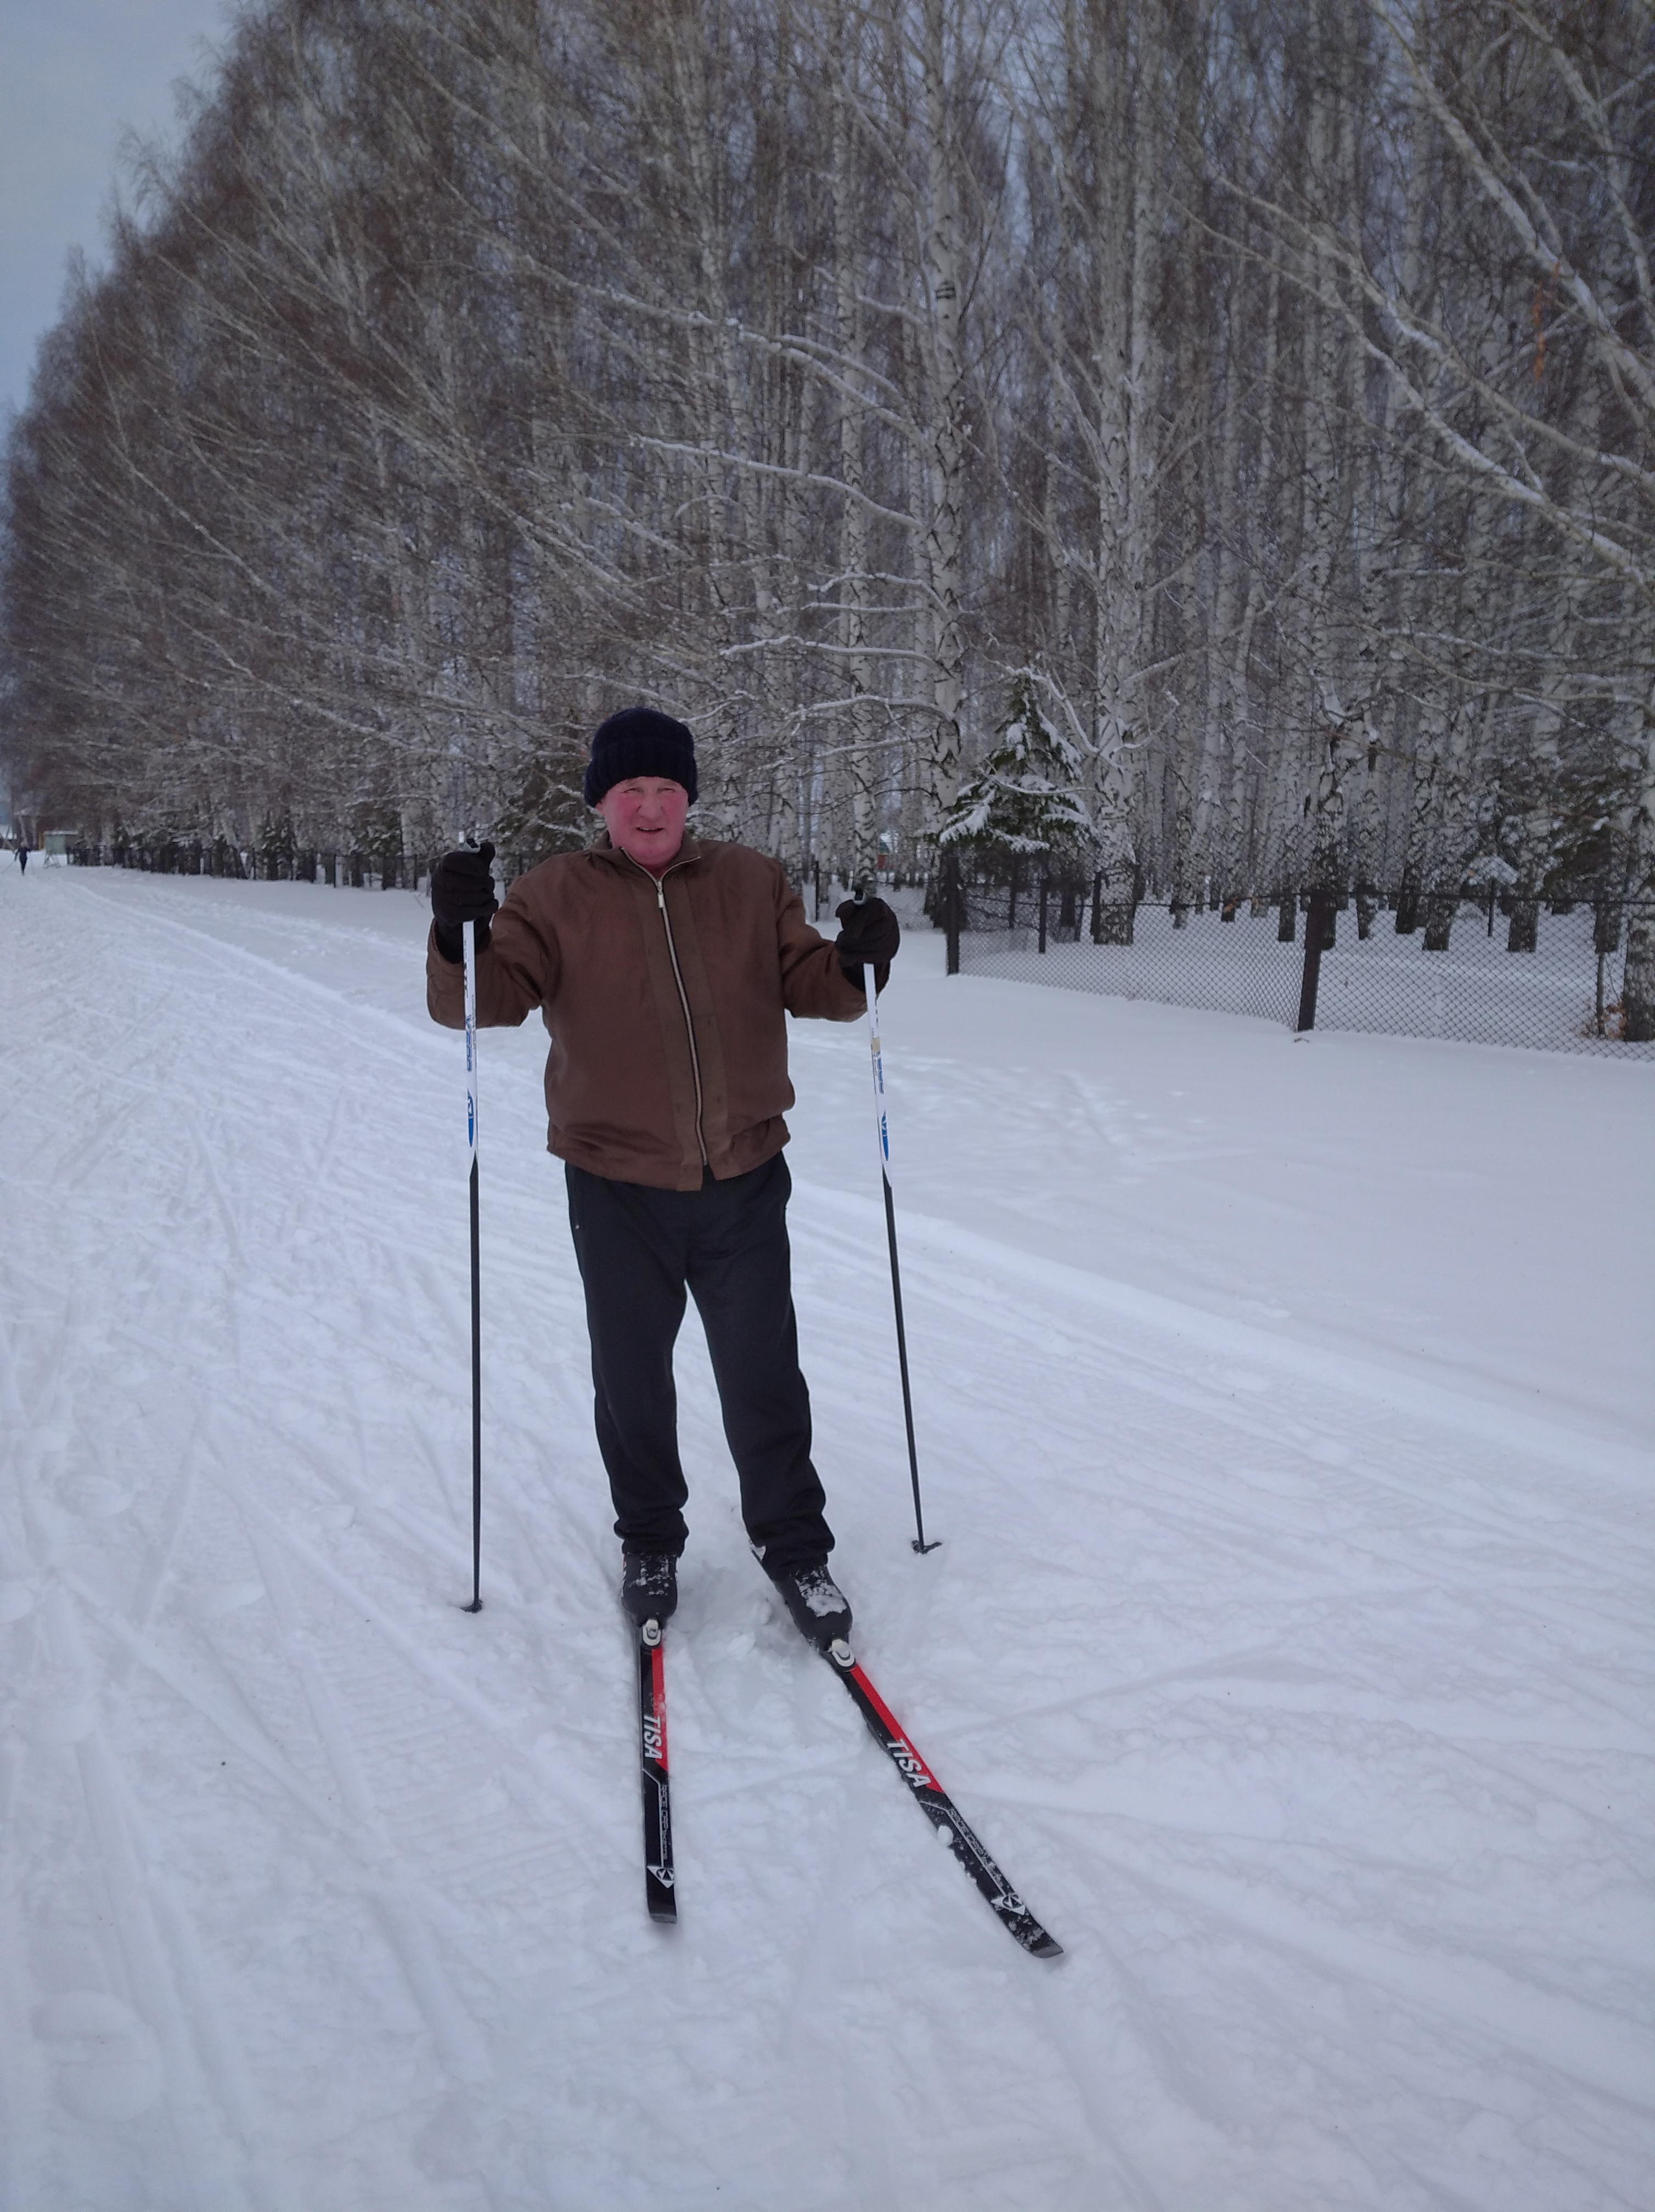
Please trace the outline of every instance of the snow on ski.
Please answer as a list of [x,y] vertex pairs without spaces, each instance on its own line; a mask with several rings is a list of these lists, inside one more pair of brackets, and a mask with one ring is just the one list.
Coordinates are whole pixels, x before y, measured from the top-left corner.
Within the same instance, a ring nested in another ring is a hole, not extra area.
[[946,1840],[1002,1923],[1025,1949],[1040,1959],[1061,1957],[1062,1948],[1034,1917],[933,1774],[845,1642],[840,1640],[822,1652],[858,1706],[871,1734],[890,1757],[938,1832]]
[[664,1643],[660,1624],[652,1620],[641,1626],[638,1643],[642,1782],[646,1899],[651,1919],[663,1923],[676,1923],[676,1912],[665,1698]]

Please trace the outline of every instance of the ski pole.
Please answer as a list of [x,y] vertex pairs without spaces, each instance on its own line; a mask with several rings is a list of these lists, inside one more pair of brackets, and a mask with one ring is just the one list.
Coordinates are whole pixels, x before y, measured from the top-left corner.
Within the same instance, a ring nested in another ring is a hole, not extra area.
[[464,995],[468,1140],[470,1154],[469,1188],[471,1279],[471,1334],[472,1402],[472,1525],[473,1599],[465,1610],[480,1613],[480,1537],[482,1490],[481,1462],[481,1358],[479,1197],[478,1146],[478,1101],[477,1062],[476,924],[469,920],[463,924]]
[[897,1340],[916,1532],[912,1548],[922,1554],[938,1547],[936,1540],[928,1543],[924,1533],[906,1343],[890,1163],[889,1139],[878,1011],[878,994],[873,962],[864,966],[864,981],[869,1017],[876,1126],[891,1269]]

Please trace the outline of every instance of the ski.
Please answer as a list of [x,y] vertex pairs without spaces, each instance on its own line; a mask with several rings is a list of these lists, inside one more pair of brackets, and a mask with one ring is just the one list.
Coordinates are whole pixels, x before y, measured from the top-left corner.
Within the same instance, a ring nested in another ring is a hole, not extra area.
[[1062,1947],[1031,1912],[921,1757],[845,1642],[840,1639],[821,1652],[860,1709],[870,1733],[891,1759],[938,1833],[946,1841],[1002,1923],[1021,1946],[1037,1958],[1061,1957]]
[[653,1619],[641,1625],[638,1644],[642,1784],[646,1899],[650,1918],[661,1923],[676,1923],[676,1912],[665,1698],[664,1644],[660,1625]]

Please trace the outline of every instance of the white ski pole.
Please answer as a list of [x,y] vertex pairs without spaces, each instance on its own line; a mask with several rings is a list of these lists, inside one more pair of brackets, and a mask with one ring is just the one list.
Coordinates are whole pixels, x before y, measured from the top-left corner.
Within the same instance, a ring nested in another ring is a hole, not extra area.
[[473,1598],[466,1611],[480,1612],[481,1435],[481,1366],[478,1069],[477,1066],[476,924],[469,920],[463,926],[464,988],[467,1130],[470,1155],[469,1179],[472,1413],[472,1505]]
[[922,1553],[937,1547],[936,1540],[927,1542],[924,1533],[906,1343],[890,1163],[889,1132],[879,1020],[878,994],[873,963],[864,964],[864,981],[869,1018],[876,1128],[891,1270],[897,1350],[903,1395],[907,1445],[916,1527],[913,1549]]

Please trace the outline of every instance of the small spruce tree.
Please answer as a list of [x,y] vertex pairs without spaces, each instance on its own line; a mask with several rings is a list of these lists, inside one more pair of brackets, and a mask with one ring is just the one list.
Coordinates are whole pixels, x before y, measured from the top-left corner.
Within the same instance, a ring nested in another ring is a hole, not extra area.
[[1033,680],[1025,671],[1013,678],[1008,693],[1007,718],[998,731],[996,746],[960,787],[954,805],[937,835],[940,848],[1050,857],[1079,862],[1090,853],[1094,841],[1091,818],[1080,787],[1080,762],[1072,745],[1047,723],[1040,711]]
[[1047,723],[1040,710],[1034,679],[1026,671],[1013,678],[1008,693],[1007,718],[997,732],[998,743],[961,788],[936,840],[940,851],[971,854],[988,864],[991,880],[999,880],[1002,866],[1008,883],[1007,927],[1015,926],[1019,885],[1030,874],[1056,873],[1062,902],[1056,926],[1062,935],[1074,935],[1085,892],[1081,873],[1095,852],[1096,838],[1080,785],[1081,763],[1074,748]]

